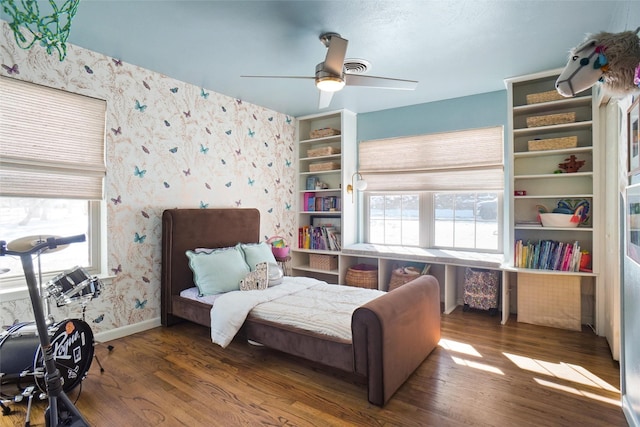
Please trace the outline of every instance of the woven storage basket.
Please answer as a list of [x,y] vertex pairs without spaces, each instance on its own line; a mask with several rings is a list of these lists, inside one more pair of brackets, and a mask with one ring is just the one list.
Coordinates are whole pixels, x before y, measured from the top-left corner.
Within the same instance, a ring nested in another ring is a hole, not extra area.
[[346,275],[346,284],[349,286],[353,286],[363,288],[374,289],[378,289],[378,271],[375,266],[368,264],[359,264],[348,268]]
[[549,150],[560,149],[573,148],[577,147],[577,136],[569,136],[571,137],[553,138],[549,139],[533,140],[528,141],[528,151],[534,151]]
[[326,171],[331,170],[335,170],[340,169],[340,163],[338,162],[323,162],[321,163],[313,163],[309,164],[309,171],[312,172]]
[[338,259],[337,255],[328,255],[314,254],[310,254],[309,259],[310,267],[315,269],[328,271],[337,269],[338,265]]
[[335,129],[331,128],[323,128],[319,129],[311,130],[310,134],[310,138],[312,139],[325,137],[337,135],[340,135],[340,130]]
[[419,277],[421,274],[419,271],[411,269],[403,268],[397,268],[392,271],[391,277],[388,288],[388,291],[391,291]]
[[327,155],[340,154],[341,151],[340,148],[328,146],[329,147],[323,147],[307,150],[307,156],[310,157],[314,157],[323,156]]
[[567,112],[569,113],[564,113],[526,117],[527,127],[536,127],[553,125],[571,123],[575,122],[576,118],[576,112]]
[[528,104],[533,104],[552,101],[564,99],[562,95],[559,94],[557,90],[548,91],[539,93],[528,94],[526,97]]

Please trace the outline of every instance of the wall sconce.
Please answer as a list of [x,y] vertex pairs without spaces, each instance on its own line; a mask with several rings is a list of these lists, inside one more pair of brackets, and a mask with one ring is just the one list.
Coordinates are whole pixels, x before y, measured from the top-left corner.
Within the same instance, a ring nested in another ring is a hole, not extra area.
[[367,187],[367,183],[359,172],[355,172],[352,176],[351,184],[347,184],[347,193],[352,194],[352,203],[354,203],[354,189],[360,191],[364,191]]

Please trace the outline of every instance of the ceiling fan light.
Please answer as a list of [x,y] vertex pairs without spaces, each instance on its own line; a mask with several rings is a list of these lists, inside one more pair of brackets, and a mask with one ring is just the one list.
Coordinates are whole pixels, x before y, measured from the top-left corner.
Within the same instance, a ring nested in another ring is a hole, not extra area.
[[342,78],[333,76],[327,76],[321,77],[316,79],[316,85],[319,90],[329,92],[336,92],[340,90],[345,86],[345,82]]

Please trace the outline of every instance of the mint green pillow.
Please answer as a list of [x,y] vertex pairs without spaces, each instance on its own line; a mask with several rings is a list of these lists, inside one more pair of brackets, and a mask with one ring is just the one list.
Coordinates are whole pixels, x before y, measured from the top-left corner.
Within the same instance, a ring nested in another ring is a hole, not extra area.
[[189,260],[189,265],[194,275],[194,281],[201,295],[210,295],[228,292],[235,290],[239,290],[239,283],[250,271],[249,267],[245,261],[241,250],[237,247],[233,247],[213,251],[209,253],[199,252],[199,253],[189,250],[185,252]]
[[254,271],[257,264],[264,262],[275,264],[277,263],[274,256],[272,252],[271,246],[264,242],[254,244],[248,244],[242,243],[238,245],[241,249],[244,254],[245,260],[251,271]]

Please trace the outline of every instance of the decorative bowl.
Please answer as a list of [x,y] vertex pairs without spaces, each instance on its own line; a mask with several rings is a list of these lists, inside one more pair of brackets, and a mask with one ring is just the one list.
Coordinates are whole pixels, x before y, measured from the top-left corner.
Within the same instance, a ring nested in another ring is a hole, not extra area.
[[[572,214],[554,213],[540,213],[539,215],[543,227],[568,228],[574,228],[578,226],[580,222],[579,220],[580,218]],[[570,221],[574,217],[574,222]]]

